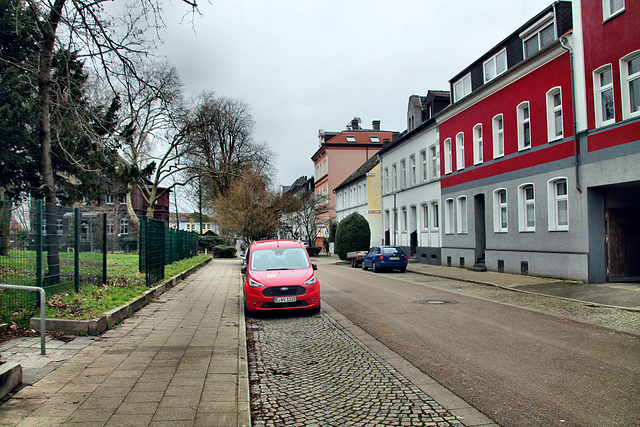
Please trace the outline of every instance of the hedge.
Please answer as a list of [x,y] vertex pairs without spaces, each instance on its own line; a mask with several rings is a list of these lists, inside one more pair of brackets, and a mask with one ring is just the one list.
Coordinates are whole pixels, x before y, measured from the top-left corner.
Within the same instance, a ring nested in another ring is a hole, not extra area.
[[235,246],[228,246],[218,245],[213,248],[213,254],[214,258],[235,258],[237,255],[237,251]]

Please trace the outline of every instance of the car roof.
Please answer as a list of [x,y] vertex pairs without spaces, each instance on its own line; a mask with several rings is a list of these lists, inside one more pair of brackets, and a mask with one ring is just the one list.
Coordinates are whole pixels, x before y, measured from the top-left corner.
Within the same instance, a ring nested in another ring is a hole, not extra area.
[[292,240],[264,240],[262,241],[256,241],[251,244],[251,250],[265,249],[280,248],[304,248],[301,242]]

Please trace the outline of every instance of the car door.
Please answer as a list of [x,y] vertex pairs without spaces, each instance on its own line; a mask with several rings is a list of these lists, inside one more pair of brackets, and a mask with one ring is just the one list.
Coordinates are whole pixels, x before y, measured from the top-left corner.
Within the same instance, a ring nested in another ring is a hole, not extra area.
[[372,247],[368,252],[363,258],[363,265],[367,267],[371,267],[373,258],[373,254],[375,250],[375,247]]

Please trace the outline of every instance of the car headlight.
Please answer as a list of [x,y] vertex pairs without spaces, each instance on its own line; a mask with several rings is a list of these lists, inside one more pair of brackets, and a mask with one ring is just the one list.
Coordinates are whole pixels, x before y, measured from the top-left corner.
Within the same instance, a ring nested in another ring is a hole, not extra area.
[[264,287],[264,285],[250,278],[249,278],[248,282],[249,286],[253,287],[254,288],[260,288]]
[[317,280],[314,274],[310,279],[303,283],[304,286],[310,286],[316,283],[317,281]]

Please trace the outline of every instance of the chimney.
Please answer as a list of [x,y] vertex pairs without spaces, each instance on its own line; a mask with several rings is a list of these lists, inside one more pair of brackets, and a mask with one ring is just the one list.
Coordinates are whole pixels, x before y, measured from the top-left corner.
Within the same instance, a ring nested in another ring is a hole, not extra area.
[[373,120],[372,123],[372,129],[375,131],[380,131],[380,120]]
[[359,126],[360,120],[361,119],[357,117],[353,117],[355,118],[351,121],[351,128],[352,130],[356,130],[360,129],[360,124]]

